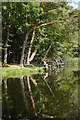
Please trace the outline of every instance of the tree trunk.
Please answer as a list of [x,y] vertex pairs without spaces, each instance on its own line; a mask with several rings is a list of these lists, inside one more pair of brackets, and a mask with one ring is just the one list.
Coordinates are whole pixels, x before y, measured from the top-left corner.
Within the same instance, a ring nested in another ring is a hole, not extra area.
[[[28,36],[33,29],[36,28],[35,30],[41,27],[53,24],[55,22],[50,22],[46,23],[39,25],[36,27],[37,23],[30,29],[26,35],[26,37],[23,43],[22,51],[21,56],[20,62],[20,66],[23,67],[24,54],[26,44],[28,37]],[[29,59],[30,55],[29,55],[27,60],[27,64],[29,64]],[[30,54],[30,53],[29,52],[29,54]]]
[[38,26],[34,28],[33,35],[32,36],[31,43],[29,49],[27,60],[27,65],[29,65],[31,63],[29,62],[33,60],[35,55],[36,55],[37,49],[35,49],[35,50],[31,56],[31,59],[30,57],[32,45],[34,39],[35,33],[35,31],[41,27],[53,24],[55,22],[47,22],[49,23],[45,23]]
[[51,44],[46,52],[45,57],[44,55],[43,61],[44,61],[47,55],[50,50],[53,43],[51,43]]
[[25,39],[24,43],[23,41],[23,46],[21,56],[20,63],[20,67],[23,67],[24,53],[26,44],[28,37],[29,33],[27,33]]
[[24,57],[25,48],[28,38],[28,36],[33,29],[35,28],[36,24],[26,33],[25,41],[24,39],[22,50],[20,61],[20,67],[23,67],[23,63]]
[[44,117],[44,118],[51,119],[56,118],[55,114],[54,116],[45,114],[43,114],[39,112],[37,112],[37,116]]
[[29,62],[29,60],[31,52],[31,50],[34,38],[35,34],[35,28],[33,31],[31,42],[29,48],[27,59],[27,65],[31,64]]
[[40,39],[39,42],[37,46],[31,56],[29,60],[31,62],[34,58],[37,52],[38,48],[41,43]]
[[4,51],[4,64],[7,64],[7,46]]
[[36,29],[40,28],[41,27],[54,24],[54,22],[47,22],[49,23],[44,23],[36,27]]
[[33,60],[37,52],[37,49],[35,49],[30,58],[29,61],[30,62]]
[[9,38],[9,28],[10,26],[8,24],[7,29],[7,38],[5,44],[4,57],[4,64],[7,64],[7,46]]

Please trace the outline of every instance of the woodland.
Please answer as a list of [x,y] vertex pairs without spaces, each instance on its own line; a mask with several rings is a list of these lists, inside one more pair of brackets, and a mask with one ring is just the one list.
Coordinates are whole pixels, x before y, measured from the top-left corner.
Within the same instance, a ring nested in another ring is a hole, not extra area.
[[59,60],[61,56],[64,59],[68,59],[68,57],[74,58],[79,56],[78,43],[78,11],[77,9],[73,9],[72,7],[67,5],[67,3],[61,2],[53,3],[55,2],[12,2],[8,3],[2,3],[2,63],[3,65],[8,64],[19,64],[22,68],[24,65],[37,64],[42,64],[42,63],[44,60],[48,61],[48,60],[52,61],[56,56]]

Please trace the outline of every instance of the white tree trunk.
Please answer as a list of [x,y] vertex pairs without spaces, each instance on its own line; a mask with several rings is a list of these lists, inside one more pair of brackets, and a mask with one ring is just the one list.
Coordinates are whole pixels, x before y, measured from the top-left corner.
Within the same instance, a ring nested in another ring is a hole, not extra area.
[[32,37],[29,48],[27,59],[27,65],[29,65],[30,64],[29,59],[30,58],[31,50],[34,38],[35,34],[35,28],[33,31]]
[[7,64],[7,46],[9,38],[9,29],[10,25],[8,25],[7,28],[7,38],[5,44],[4,57],[4,64]]

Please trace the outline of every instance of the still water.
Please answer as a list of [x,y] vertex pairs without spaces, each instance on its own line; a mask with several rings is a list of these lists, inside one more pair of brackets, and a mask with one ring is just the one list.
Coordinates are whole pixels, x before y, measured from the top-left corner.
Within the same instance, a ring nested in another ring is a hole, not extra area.
[[78,118],[78,76],[77,71],[73,69],[73,70],[68,67],[63,69],[62,69],[55,72],[39,74],[35,74],[31,76],[30,75],[26,76],[21,76],[18,78],[6,78],[2,80],[2,116],[4,120],[8,120],[9,119],[14,120],[18,119],[23,120],[21,119],[28,120],[42,120],[51,119],[55,120],[60,119],[75,120],[75,118]]

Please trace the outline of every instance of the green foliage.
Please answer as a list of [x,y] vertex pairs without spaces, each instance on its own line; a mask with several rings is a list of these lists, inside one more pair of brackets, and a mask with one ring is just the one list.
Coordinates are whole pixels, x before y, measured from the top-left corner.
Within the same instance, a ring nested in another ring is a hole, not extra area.
[[32,25],[33,24],[37,21],[40,16],[42,16],[43,12],[43,10],[40,6],[40,3],[39,2],[35,3],[36,2],[32,2],[28,3],[26,7],[27,15],[27,19],[28,23]]
[[[3,49],[6,47],[4,46],[8,47],[10,61],[12,62],[15,57],[15,61],[18,61],[19,63],[22,47],[22,45],[25,38],[25,34],[36,24],[36,26],[39,26],[41,24],[50,22],[54,22],[54,24],[46,26],[41,27],[38,29],[36,31],[33,44],[32,47],[32,51],[31,51],[32,53],[37,46],[40,40],[41,42],[42,43],[38,46],[38,50],[34,60],[35,62],[37,59],[37,62],[41,61],[41,58],[42,56],[43,58],[51,43],[53,43],[51,48],[46,58],[53,58],[56,56],[58,57],[63,56],[66,54],[70,55],[72,57],[78,57],[79,54],[78,47],[79,46],[75,47],[73,46],[77,45],[78,37],[78,11],[71,8],[72,7],[67,6],[67,3],[62,3],[46,2],[48,3],[42,2],[29,2],[25,3],[21,2],[20,3],[16,3],[10,2],[12,3],[3,3],[2,6],[2,10],[3,16],[2,21],[3,25],[3,31],[2,36],[3,34]],[[32,32],[31,32],[28,37],[28,41],[26,45],[26,51],[24,52],[28,51],[32,34]],[[8,46],[5,45],[7,37],[7,35],[9,36],[8,39]],[[8,34],[8,30],[9,28],[9,32]],[[12,54],[12,55],[10,54],[11,52]],[[15,56],[14,54],[15,51]],[[13,55],[13,59],[12,57]]]

